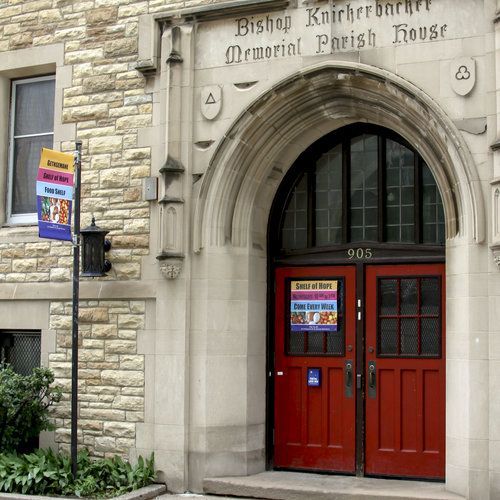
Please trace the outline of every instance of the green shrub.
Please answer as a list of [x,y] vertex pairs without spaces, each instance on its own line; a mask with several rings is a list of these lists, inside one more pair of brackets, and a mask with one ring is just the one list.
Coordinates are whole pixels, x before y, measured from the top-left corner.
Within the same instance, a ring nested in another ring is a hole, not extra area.
[[18,374],[9,365],[0,365],[0,451],[7,452],[17,450],[26,445],[30,439],[37,437],[42,430],[51,430],[51,424],[48,417],[48,407],[61,400],[61,390],[57,387],[50,387],[54,380],[54,374],[47,368],[35,368],[31,374],[26,376]]
[[154,468],[154,455],[145,460],[139,456],[138,463],[134,466],[117,456],[111,459],[100,459],[94,460],[90,458],[87,451],[81,451],[78,455],[78,474],[74,482],[71,472],[71,463],[68,456],[48,450],[38,450],[33,453],[24,455],[10,454],[0,454],[0,492],[39,495],[68,495],[103,497],[110,497],[122,494],[142,487],[152,483],[155,477]]

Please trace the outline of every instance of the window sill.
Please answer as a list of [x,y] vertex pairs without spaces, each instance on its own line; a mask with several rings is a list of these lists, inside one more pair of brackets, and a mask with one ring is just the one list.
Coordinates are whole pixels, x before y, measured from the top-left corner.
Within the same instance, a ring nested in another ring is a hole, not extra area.
[[0,243],[17,243],[39,241],[40,239],[38,236],[38,228],[37,224],[30,223],[26,223],[22,224],[4,224],[0,229]]

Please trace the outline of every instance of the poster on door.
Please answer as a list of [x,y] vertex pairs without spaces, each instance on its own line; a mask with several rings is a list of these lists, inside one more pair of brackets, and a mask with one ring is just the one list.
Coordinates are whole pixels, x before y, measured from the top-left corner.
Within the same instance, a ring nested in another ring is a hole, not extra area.
[[72,241],[70,221],[74,179],[74,160],[72,154],[58,152],[46,148],[42,148],[36,186],[39,233],[39,237],[60,240]]
[[298,280],[290,282],[290,325],[291,331],[301,332],[314,331],[337,331],[337,304],[338,280]]

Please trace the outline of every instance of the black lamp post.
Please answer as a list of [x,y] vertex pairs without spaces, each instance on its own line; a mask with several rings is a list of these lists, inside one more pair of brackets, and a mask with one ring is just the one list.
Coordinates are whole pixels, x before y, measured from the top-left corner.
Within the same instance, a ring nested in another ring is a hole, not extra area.
[[82,241],[82,269],[81,276],[88,277],[96,277],[105,276],[112,266],[109,260],[105,259],[105,254],[111,247],[111,242],[104,237],[110,232],[96,226],[94,217],[93,216],[91,225],[84,229],[80,230]]

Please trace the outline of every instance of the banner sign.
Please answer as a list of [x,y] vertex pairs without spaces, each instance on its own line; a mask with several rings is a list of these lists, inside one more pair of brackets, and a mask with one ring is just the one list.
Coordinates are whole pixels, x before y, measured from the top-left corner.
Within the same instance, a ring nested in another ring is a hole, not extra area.
[[304,280],[302,281],[291,281],[291,298],[290,321],[291,331],[337,331],[337,296],[338,280]]
[[60,152],[42,148],[36,186],[39,232],[39,237],[72,241],[71,226],[71,211],[74,181],[74,159],[72,154]]

